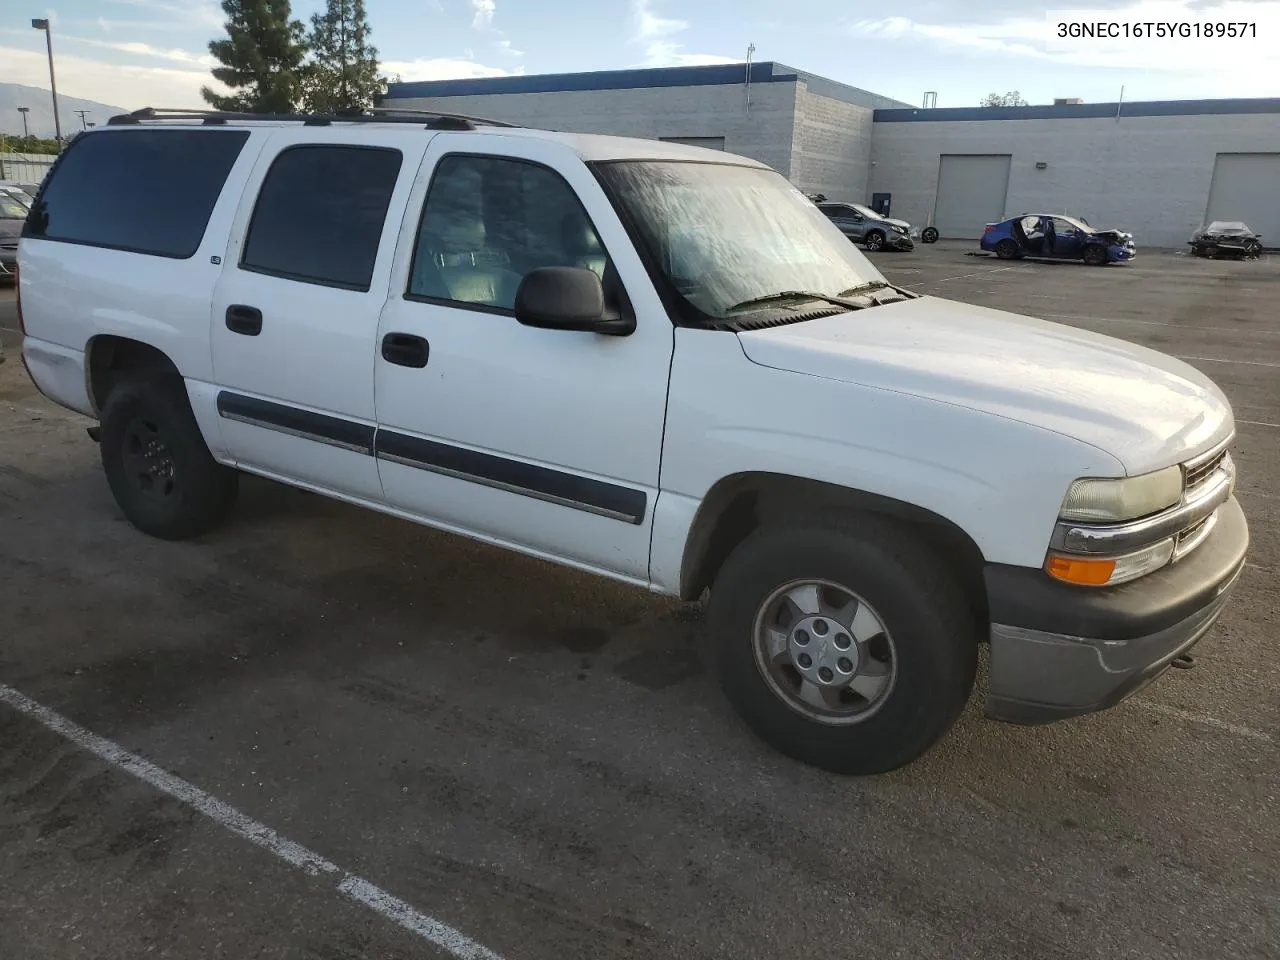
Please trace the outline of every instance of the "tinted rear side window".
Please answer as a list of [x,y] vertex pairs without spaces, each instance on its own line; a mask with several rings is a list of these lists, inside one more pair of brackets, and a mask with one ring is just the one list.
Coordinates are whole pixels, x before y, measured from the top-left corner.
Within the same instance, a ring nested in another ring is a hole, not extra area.
[[353,146],[310,145],[287,148],[274,160],[261,188],[247,235],[241,268],[294,280],[363,291],[369,290],[385,218],[403,159],[398,150]]
[[59,159],[27,221],[24,236],[110,248],[181,259],[190,258],[200,246],[213,208],[229,173],[249,136],[247,131],[134,130],[81,135]]

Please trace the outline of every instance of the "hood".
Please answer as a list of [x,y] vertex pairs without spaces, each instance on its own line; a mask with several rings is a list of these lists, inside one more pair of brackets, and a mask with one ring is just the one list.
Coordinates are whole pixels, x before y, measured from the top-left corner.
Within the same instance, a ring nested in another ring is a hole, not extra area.
[[1133,234],[1130,232],[1109,228],[1094,228],[1090,227],[1090,235],[1096,237],[1113,237],[1121,241],[1133,239]]
[[1198,370],[1167,355],[1107,336],[1019,315],[928,296],[864,310],[737,334],[749,360],[765,366],[933,399],[1044,428],[1092,444],[1117,458],[1132,475],[1185,460],[1211,446],[1234,430],[1232,411],[1222,391]]
[[911,224],[907,221],[901,219],[885,217],[878,218],[878,222],[886,224],[899,226],[905,229],[910,229]]

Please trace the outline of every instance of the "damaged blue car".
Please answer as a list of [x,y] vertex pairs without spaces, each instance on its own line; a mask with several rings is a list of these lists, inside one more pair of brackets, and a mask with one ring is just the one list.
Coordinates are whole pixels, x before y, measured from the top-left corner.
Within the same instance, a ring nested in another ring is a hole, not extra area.
[[1091,265],[1102,266],[1112,263],[1133,261],[1137,254],[1132,233],[1113,229],[1097,229],[1076,218],[1064,215],[1023,214],[1000,222],[986,224],[980,247],[1002,259],[1028,259],[1079,260]]

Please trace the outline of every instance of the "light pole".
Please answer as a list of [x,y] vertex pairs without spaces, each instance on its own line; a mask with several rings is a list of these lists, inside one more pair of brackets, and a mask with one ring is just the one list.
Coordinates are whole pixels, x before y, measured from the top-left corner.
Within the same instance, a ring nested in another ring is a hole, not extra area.
[[73,112],[78,114],[82,122],[82,130],[88,129],[86,124],[85,115],[91,111],[85,110],[77,110]]
[[51,31],[48,19],[33,19],[31,21],[32,28],[45,31],[49,64],[55,126],[55,135],[56,141],[60,146],[62,141],[59,115],[51,37]]
[[29,137],[28,122],[27,115],[30,108],[21,106],[16,108],[22,117],[23,127],[23,139],[25,140]]

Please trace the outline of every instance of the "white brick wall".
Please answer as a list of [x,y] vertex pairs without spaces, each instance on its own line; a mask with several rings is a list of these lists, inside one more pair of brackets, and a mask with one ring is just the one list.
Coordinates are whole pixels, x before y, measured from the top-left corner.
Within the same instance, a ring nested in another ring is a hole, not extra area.
[[[874,124],[868,192],[891,192],[893,214],[923,225],[933,210],[940,153],[1007,153],[1012,155],[1006,216],[1025,211],[1066,212],[1086,217],[1093,226],[1114,226],[1134,231],[1139,245],[1182,248],[1205,214],[1216,153],[1221,152],[1280,152],[1280,115],[1257,114],[1091,119],[977,121],[882,122]],[[1046,170],[1034,169],[1039,160],[1049,164]]]
[[803,81],[797,90],[791,172],[791,181],[804,192],[820,192],[832,199],[860,202],[868,201],[867,187],[872,145],[873,110],[809,92]]
[[655,139],[663,137],[725,137],[725,151],[758,160],[789,176],[796,102],[795,82],[752,83],[750,114],[746,110],[746,93],[743,85],[721,85],[461,96],[387,99],[385,106],[467,114],[566,132],[604,134]]

